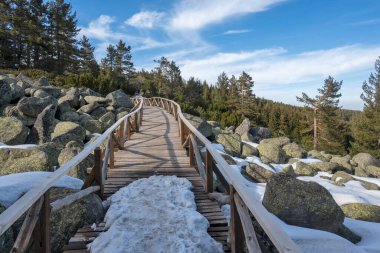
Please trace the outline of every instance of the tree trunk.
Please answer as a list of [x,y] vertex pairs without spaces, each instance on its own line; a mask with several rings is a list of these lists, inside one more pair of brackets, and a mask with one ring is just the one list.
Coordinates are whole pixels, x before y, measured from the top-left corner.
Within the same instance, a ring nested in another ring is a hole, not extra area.
[[314,150],[318,150],[317,147],[318,140],[317,127],[318,122],[317,119],[317,108],[315,108],[314,111],[314,133],[313,144],[313,148]]

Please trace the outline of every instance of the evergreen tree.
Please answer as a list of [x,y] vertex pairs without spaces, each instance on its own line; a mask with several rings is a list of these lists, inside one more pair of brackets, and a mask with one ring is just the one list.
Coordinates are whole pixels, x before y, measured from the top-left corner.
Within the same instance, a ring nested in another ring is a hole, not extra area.
[[302,97],[297,97],[297,100],[305,104],[305,106],[313,110],[313,148],[317,150],[329,150],[338,153],[344,153],[344,136],[342,132],[344,128],[343,123],[339,118],[337,114],[339,107],[339,97],[341,97],[341,93],[339,93],[342,83],[335,80],[330,76],[324,81],[323,87],[318,90],[319,95],[312,98],[302,92]]
[[11,67],[11,63],[13,62],[12,33],[12,15],[11,0],[2,0],[4,1],[0,1],[0,67],[3,68],[7,68]]
[[364,102],[364,109],[360,116],[355,117],[353,121],[352,128],[352,132],[354,140],[351,151],[354,153],[363,152],[367,152],[372,154],[380,158],[380,56],[375,63],[375,72],[370,74],[368,81],[365,81],[362,86],[363,92],[361,95],[361,98]]
[[115,49],[115,69],[116,75],[121,76],[125,76],[128,80],[133,77],[134,69],[133,64],[131,60],[132,58],[131,51],[131,47],[126,45],[121,39],[116,46]]
[[109,45],[106,50],[107,53],[105,59],[104,57],[101,61],[102,68],[105,73],[105,74],[109,75],[115,70],[116,60],[116,50],[114,46],[113,45]]
[[80,72],[81,74],[90,73],[95,76],[98,76],[99,72],[99,67],[94,57],[94,48],[90,43],[89,39],[85,36],[83,36],[79,42],[79,47],[80,45],[79,52],[79,66]]

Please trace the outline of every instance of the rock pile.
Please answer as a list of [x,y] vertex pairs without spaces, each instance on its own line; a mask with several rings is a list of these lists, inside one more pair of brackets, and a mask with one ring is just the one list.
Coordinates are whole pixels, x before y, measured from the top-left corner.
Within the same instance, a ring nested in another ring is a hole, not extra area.
[[[18,149],[4,148],[0,149],[0,175],[4,175],[17,172],[36,171],[52,171],[54,166],[60,166],[69,159],[58,159],[58,157],[74,157],[67,154],[77,154],[83,148],[84,144],[94,138],[93,134],[97,133],[101,134],[118,119],[128,113],[134,105],[130,98],[121,90],[114,91],[104,97],[89,88],[77,88],[63,89],[51,85],[48,79],[43,77],[35,81],[23,75],[16,76],[10,75],[0,75],[0,143],[8,145],[35,144],[36,146],[29,149]],[[80,165],[75,175],[83,179],[87,165],[92,164],[87,160],[84,165]],[[89,156],[89,160],[94,159]]]

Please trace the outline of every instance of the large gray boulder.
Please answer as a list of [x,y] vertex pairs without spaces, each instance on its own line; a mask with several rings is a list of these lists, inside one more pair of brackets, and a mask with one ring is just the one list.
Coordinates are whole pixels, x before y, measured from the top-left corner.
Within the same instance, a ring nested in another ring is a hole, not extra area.
[[337,171],[341,169],[341,166],[336,163],[328,162],[319,162],[321,163],[316,163],[310,164],[308,165],[315,169],[319,171],[335,173]]
[[261,127],[254,127],[250,129],[250,133],[252,134],[255,143],[259,143],[261,140],[265,139],[272,138],[272,133],[270,129],[269,128]]
[[49,105],[38,115],[34,125],[28,137],[28,143],[43,144],[41,143],[49,142],[51,139],[51,133],[53,132],[54,128],[55,115],[57,107],[56,105]]
[[216,141],[224,146],[226,153],[231,154],[229,155],[240,157],[241,153],[241,142],[240,137],[238,134],[226,133],[221,133],[216,136]]
[[107,129],[107,125],[104,123],[98,120],[88,120],[83,124],[85,128],[85,129],[92,133],[102,133]]
[[18,111],[24,115],[36,118],[48,105],[52,104],[56,104],[56,101],[53,100],[49,98],[26,97],[25,97],[18,101],[17,107]]
[[192,125],[201,133],[206,137],[206,138],[211,136],[212,134],[212,126],[206,121],[199,117],[192,115],[184,113],[185,118],[189,121],[191,125]]
[[243,133],[249,132],[251,127],[251,121],[247,118],[245,118],[239,126],[235,129],[235,133],[241,136],[242,134],[243,136]]
[[64,146],[65,145],[70,141],[72,140],[76,140],[82,142],[84,141],[86,134],[86,132],[84,128],[77,124],[72,122],[59,122],[55,127],[53,133],[51,134],[51,138],[53,142],[56,142]]
[[259,152],[257,148],[253,146],[243,142],[242,145],[242,157],[245,158],[243,157],[254,156],[259,156]]
[[369,204],[359,203],[351,203],[349,204],[345,204],[341,206],[341,208],[346,216],[354,219],[380,223],[380,206],[373,205]]
[[287,156],[295,158],[306,158],[307,156],[307,151],[305,150],[299,145],[295,143],[290,143],[283,146],[283,150],[284,150]]
[[[70,176],[78,178],[84,180],[87,178],[87,170],[88,168],[92,168],[94,165],[94,157],[92,154],[87,157],[78,165],[71,169],[69,173]],[[62,150],[59,155],[58,160],[59,165],[61,166],[65,164],[82,151],[82,149],[78,147],[70,147],[62,149]]]
[[12,145],[24,144],[28,135],[29,130],[28,129],[23,123],[23,122],[13,117],[0,117],[0,142],[5,144]]
[[330,161],[330,162],[335,163],[341,166],[341,170],[342,169],[351,174],[355,173],[354,172],[354,168],[350,163],[351,158],[349,157],[332,157]]
[[132,101],[128,95],[123,92],[124,91],[120,89],[109,93],[106,97],[106,99],[111,100],[110,105],[116,108],[118,107],[133,108],[134,106],[133,102]]
[[0,176],[5,175],[22,172],[35,171],[49,171],[52,169],[49,163],[49,159],[46,153],[36,148],[26,149],[17,149],[11,148],[13,149],[0,149]]
[[61,95],[61,89],[57,87],[51,86],[45,86],[43,87],[39,87],[39,90],[41,90],[45,92],[51,96],[53,96],[55,98],[59,98]]
[[6,105],[10,103],[12,98],[12,94],[10,85],[5,81],[4,80],[0,80],[0,106],[2,106]]
[[90,116],[91,115],[94,119],[98,119],[108,112],[104,107],[99,107],[95,109],[91,112]]
[[296,164],[294,172],[299,176],[315,176],[318,172],[318,170],[316,169],[311,165],[306,164],[300,161],[299,160]]
[[101,105],[96,102],[92,102],[90,103],[85,105],[79,108],[77,111],[78,112],[90,114],[92,112]]
[[343,236],[356,243],[361,238],[354,236],[343,224],[344,218],[344,214],[327,189],[315,182],[307,182],[299,180],[292,176],[283,173],[279,173],[272,176],[267,184],[263,200],[263,205],[272,213],[288,224],[291,225],[327,231]]
[[39,87],[48,86],[50,85],[49,81],[47,77],[42,77],[40,78],[36,81],[35,81],[33,85]]
[[69,103],[72,108],[77,108],[79,105],[79,92],[76,88],[69,90],[66,94],[58,99],[58,104],[60,104],[66,101]]
[[281,147],[281,148],[287,144],[291,143],[290,139],[287,137],[275,137],[277,138],[273,138],[265,139],[260,141],[260,144],[270,144],[275,145]]
[[84,99],[86,102],[86,103],[90,104],[91,103],[96,103],[94,102],[101,104],[106,104],[110,101],[106,98],[105,98],[97,96],[85,96]]
[[323,153],[316,150],[312,150],[308,152],[308,155],[316,159],[318,159],[322,161],[329,162],[332,157],[333,156],[329,156],[329,157],[324,154]]
[[[101,222],[103,220],[104,212],[102,204],[102,201],[98,195],[93,193],[76,201],[68,206],[52,213],[50,218],[51,224],[51,234],[50,245],[52,245],[52,253],[61,253],[63,246],[67,244],[70,238],[74,236],[77,230],[85,225],[90,225],[97,222]],[[65,188],[52,188],[50,191],[50,196],[51,202],[60,199],[78,192],[78,190],[76,190]]]
[[114,113],[112,112],[107,112],[107,113],[100,117],[99,120],[101,122],[103,122],[106,126],[106,128],[108,128],[112,126],[115,122],[116,121],[116,117]]
[[365,169],[368,165],[376,166],[380,167],[380,160],[367,153],[359,153],[352,158],[352,159],[356,164],[357,162],[358,167]]
[[262,142],[264,141],[263,139],[258,146],[258,148],[261,160],[265,163],[273,163],[282,164],[286,162],[287,158],[287,156],[284,150],[275,142]]
[[17,83],[12,83],[11,85],[10,83],[11,91],[11,100],[14,104],[16,102],[25,95],[25,90],[21,87],[16,84]]
[[253,163],[249,163],[246,167],[245,170],[246,172],[253,181],[260,183],[267,183],[270,177],[274,175],[275,173],[257,164]]

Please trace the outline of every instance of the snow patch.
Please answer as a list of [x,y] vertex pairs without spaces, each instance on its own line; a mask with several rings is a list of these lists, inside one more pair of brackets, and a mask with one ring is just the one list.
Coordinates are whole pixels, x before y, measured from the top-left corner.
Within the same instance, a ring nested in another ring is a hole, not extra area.
[[38,146],[34,144],[30,144],[14,145],[8,145],[0,142],[0,149],[29,149],[37,147]]
[[242,142],[251,146],[257,148],[259,144],[257,143],[246,141],[242,141]]
[[[24,194],[34,187],[39,185],[43,182],[47,180],[52,174],[52,172],[26,172],[22,173],[11,174],[4,176],[0,176],[0,204],[7,208],[15,202]],[[52,186],[57,187],[62,187],[76,189],[82,189],[83,181],[79,179],[71,177],[65,175]]]
[[197,252],[223,252],[222,244],[215,241],[207,232],[209,224],[206,218],[196,211],[196,206],[193,192],[190,191],[192,185],[187,179],[174,176],[151,176],[151,177],[138,180],[121,189],[108,199],[111,205],[107,212],[105,217],[107,232],[103,233],[91,243],[87,246],[92,253],[103,252],[123,253],[128,252],[140,253],[151,252],[170,252],[174,253]]

